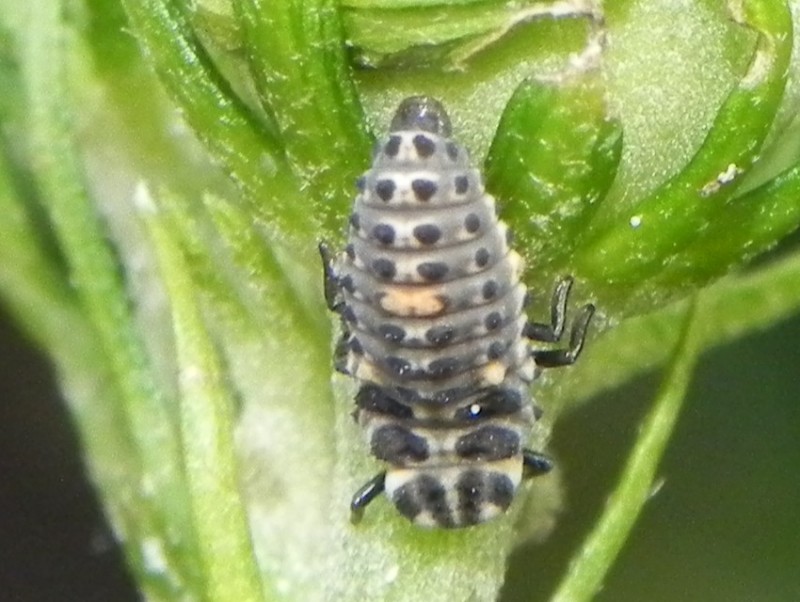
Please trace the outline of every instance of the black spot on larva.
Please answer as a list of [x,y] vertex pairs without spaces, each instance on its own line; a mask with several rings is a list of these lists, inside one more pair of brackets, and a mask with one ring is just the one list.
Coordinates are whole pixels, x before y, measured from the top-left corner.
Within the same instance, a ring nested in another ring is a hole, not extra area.
[[466,193],[469,187],[469,182],[468,177],[464,175],[460,175],[455,177],[454,183],[455,187],[455,192],[462,195]]
[[504,355],[506,349],[506,345],[500,341],[493,341],[490,345],[487,351],[487,356],[490,360],[494,360],[498,359]]
[[427,511],[431,514],[434,520],[442,527],[449,527],[454,526],[452,515],[447,501],[445,489],[438,479],[428,475],[421,475],[413,482],[416,490],[417,496],[421,503],[422,510]]
[[349,274],[344,276],[340,279],[340,283],[343,289],[350,293],[354,293],[355,289],[354,283],[352,278]]
[[379,326],[379,332],[384,339],[385,340],[394,343],[399,343],[405,338],[406,334],[405,330],[399,326],[391,324],[383,324]]
[[475,254],[475,262],[478,267],[485,267],[489,262],[490,258],[490,254],[487,249],[482,247],[477,250]]
[[455,358],[450,358],[446,357],[435,360],[428,365],[428,373],[432,378],[439,379],[448,378],[458,371],[462,364]]
[[447,500],[445,488],[437,479],[429,475],[423,474],[415,479],[404,484],[393,493],[392,501],[399,512],[411,520],[415,520],[422,511],[427,511],[435,522],[441,527],[455,527],[454,521]]
[[496,296],[498,289],[498,285],[496,281],[492,280],[487,280],[489,281],[485,282],[482,288],[482,295],[484,299],[488,300],[493,298]]
[[506,228],[505,236],[506,244],[510,246],[513,243],[514,239],[514,235],[513,231],[509,228]]
[[400,401],[411,404],[421,403],[429,400],[419,390],[400,386],[392,387],[392,392]]
[[365,189],[366,184],[366,180],[365,176],[362,175],[356,179],[356,187],[358,191],[363,193]]
[[409,482],[396,490],[393,495],[392,501],[400,514],[413,521],[421,511],[421,503],[417,498]]
[[498,312],[492,312],[486,316],[484,320],[484,324],[488,332],[496,329],[502,325],[502,315]]
[[384,146],[384,152],[388,157],[393,158],[398,154],[402,139],[400,136],[392,135]]
[[387,245],[391,245],[395,239],[395,229],[390,225],[381,223],[373,226],[372,234],[375,239],[382,244]]
[[369,411],[402,419],[413,418],[413,413],[412,409],[396,400],[385,391],[377,386],[371,385],[363,385],[357,393],[355,400],[357,407],[363,410]]
[[416,269],[418,274],[425,279],[429,281],[440,281],[446,276],[449,270],[447,264],[440,262],[423,262],[418,265]]
[[343,319],[347,322],[353,324],[357,324],[357,319],[353,310],[351,306],[345,306],[341,314]]
[[363,355],[364,351],[363,347],[360,341],[356,337],[352,337],[348,342],[349,349],[357,355]]
[[466,421],[485,420],[493,417],[514,414],[520,411],[522,407],[522,396],[516,391],[510,389],[496,388],[489,393],[472,401],[469,405],[458,409],[453,415],[453,418],[458,421]]
[[504,510],[508,508],[513,500],[514,494],[514,485],[510,479],[505,475],[500,473],[491,473],[488,477],[488,497],[490,502]]
[[356,230],[360,230],[360,218],[359,214],[354,212],[350,217],[349,220],[350,225]]
[[435,151],[435,143],[431,139],[426,136],[419,134],[414,137],[412,141],[419,156],[423,158],[426,158],[432,155]]
[[396,185],[394,180],[380,180],[376,183],[375,188],[376,194],[385,202],[389,202],[392,198],[396,189]]
[[536,420],[540,420],[544,413],[544,410],[540,407],[539,406],[534,404],[532,407],[533,411],[534,419]]
[[454,327],[447,325],[443,325],[430,328],[425,334],[425,339],[434,345],[441,346],[448,344],[453,338],[455,334]]
[[456,144],[451,141],[446,143],[446,151],[447,155],[452,161],[456,161],[458,157],[458,148]]
[[345,248],[345,252],[347,256],[351,261],[356,259],[355,258],[355,252],[354,247],[352,243],[348,244],[347,244]]
[[438,188],[436,183],[430,180],[420,179],[416,179],[412,181],[411,186],[417,200],[421,202],[426,202],[430,200],[437,191]]
[[384,258],[380,258],[372,261],[372,269],[381,279],[390,280],[396,275],[396,266],[391,260]]
[[468,405],[457,409],[453,414],[453,420],[460,422],[473,422],[479,419],[485,418],[483,408],[478,402],[472,402]]
[[413,230],[413,235],[420,243],[428,245],[433,245],[441,238],[442,232],[440,228],[434,224],[424,224],[416,226]]
[[398,377],[407,377],[411,376],[412,370],[411,364],[405,359],[393,356],[390,356],[385,358],[384,362],[387,368]]
[[408,462],[418,462],[426,460],[429,454],[427,442],[422,438],[412,433],[407,429],[397,425],[390,424],[377,428],[372,435],[370,444],[373,455],[379,459],[394,464],[402,464]]
[[494,461],[512,457],[520,452],[520,442],[517,433],[507,428],[491,425],[487,425],[472,431],[458,438],[455,445],[455,451],[458,456],[465,459],[485,461]]
[[457,502],[461,525],[472,525],[481,522],[481,510],[486,500],[486,488],[482,472],[475,470],[470,470],[462,473],[457,482],[455,488],[457,493],[458,503]]
[[522,408],[523,400],[520,392],[512,389],[498,387],[493,389],[488,393],[477,400],[486,410],[494,415],[515,413]]
[[480,228],[481,223],[478,215],[474,213],[470,213],[465,217],[464,224],[466,229],[468,233],[473,233],[477,232]]

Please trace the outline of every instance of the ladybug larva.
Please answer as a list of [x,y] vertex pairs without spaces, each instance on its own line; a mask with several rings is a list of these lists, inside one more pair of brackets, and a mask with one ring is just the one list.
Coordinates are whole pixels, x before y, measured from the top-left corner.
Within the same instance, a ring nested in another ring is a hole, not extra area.
[[547,473],[553,466],[548,457],[524,447],[532,425],[540,415],[528,391],[540,368],[570,365],[579,356],[594,306],[584,305],[573,327],[568,349],[532,349],[530,341],[557,342],[562,336],[571,278],[561,279],[552,298],[550,324],[528,322],[525,313],[527,294],[519,275],[524,265],[519,254],[509,248],[510,231],[496,216],[494,198],[485,193],[479,172],[470,166],[466,150],[452,140],[449,118],[440,103],[425,96],[403,100],[393,119],[389,135],[378,144],[371,169],[358,180],[358,193],[349,223],[349,240],[343,255],[335,258],[324,243],[320,245],[324,268],[325,295],[329,308],[340,315],[344,331],[336,352],[335,367],[359,381],[355,417],[364,430],[372,454],[389,466],[358,490],[350,503],[354,519],[383,491],[402,515],[421,526],[455,528],[482,523],[504,512],[512,502],[523,476]]

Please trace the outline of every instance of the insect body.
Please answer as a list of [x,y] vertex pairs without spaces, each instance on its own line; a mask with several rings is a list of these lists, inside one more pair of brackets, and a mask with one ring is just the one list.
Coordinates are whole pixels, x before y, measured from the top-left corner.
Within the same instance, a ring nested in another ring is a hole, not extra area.
[[568,350],[531,350],[530,340],[558,342],[564,329],[566,301],[572,280],[563,279],[553,295],[550,324],[529,323],[524,312],[527,294],[520,277],[523,261],[509,246],[509,230],[496,216],[493,197],[485,193],[479,172],[470,166],[466,151],[451,139],[451,126],[442,105],[428,97],[412,97],[402,102],[392,122],[390,134],[379,144],[372,167],[360,179],[345,252],[335,259],[324,244],[320,246],[325,269],[325,292],[329,307],[341,316],[344,331],[336,355],[336,368],[359,380],[355,417],[364,430],[373,455],[387,463],[389,470],[376,476],[354,495],[351,508],[355,516],[384,490],[399,512],[418,525],[453,528],[479,524],[507,510],[525,473],[542,474],[552,468],[549,458],[524,448],[531,426],[538,416],[528,389],[539,368],[572,364],[580,352],[593,307],[585,306],[573,329]]

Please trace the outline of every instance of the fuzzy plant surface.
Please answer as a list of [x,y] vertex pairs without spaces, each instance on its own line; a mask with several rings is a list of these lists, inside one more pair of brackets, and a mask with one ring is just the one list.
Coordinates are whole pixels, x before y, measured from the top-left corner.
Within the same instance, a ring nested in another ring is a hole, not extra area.
[[541,449],[558,417],[645,372],[660,371],[664,379],[606,507],[551,599],[587,601],[599,590],[654,483],[656,471],[699,355],[702,351],[800,312],[800,252],[790,247],[765,255],[800,225],[800,59],[796,49],[800,4],[795,0],[619,0],[602,7],[587,0],[524,1],[460,0],[314,0],[4,0],[0,10],[0,297],[29,335],[52,359],[83,446],[85,461],[142,595],[151,600],[268,601],[359,600],[494,600],[502,585],[508,555],[521,541],[545,534],[559,505],[557,476],[535,479],[505,517],[484,526],[450,532],[418,530],[382,501],[373,502],[360,526],[348,522],[351,493],[378,469],[350,416],[355,383],[332,372],[331,355],[338,325],[325,309],[317,242],[342,245],[356,177],[369,166],[371,145],[402,98],[421,93],[441,99],[453,117],[455,134],[468,148],[528,264],[524,279],[536,296],[531,312],[544,316],[553,282],[563,273],[575,276],[573,307],[591,300],[599,309],[580,364],[537,381],[534,395],[546,413],[532,440]]

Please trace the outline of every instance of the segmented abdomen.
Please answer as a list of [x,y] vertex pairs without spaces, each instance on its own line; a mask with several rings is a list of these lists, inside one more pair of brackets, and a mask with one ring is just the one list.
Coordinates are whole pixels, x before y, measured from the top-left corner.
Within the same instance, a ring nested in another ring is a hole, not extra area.
[[359,191],[350,220],[349,244],[336,269],[343,301],[342,316],[346,326],[347,371],[363,383],[356,399],[359,423],[365,428],[372,454],[391,465],[386,477],[386,492],[401,512],[419,524],[452,527],[480,523],[507,508],[521,479],[521,452],[534,417],[528,388],[535,371],[524,332],[526,290],[519,278],[523,261],[509,246],[509,230],[496,216],[493,198],[484,192],[480,174],[470,166],[466,151],[449,138],[449,124],[439,132],[418,126],[418,121],[401,119],[402,106],[390,135],[378,145],[372,167],[359,181]]

